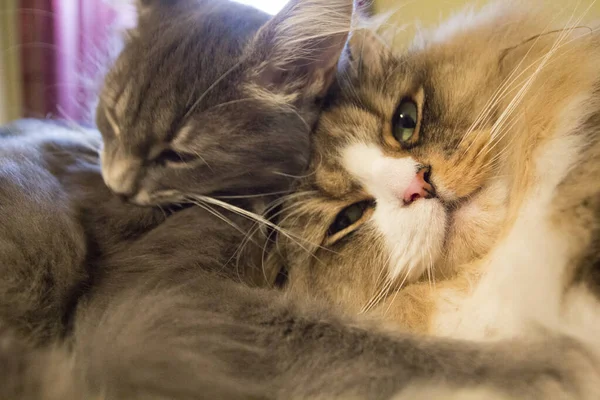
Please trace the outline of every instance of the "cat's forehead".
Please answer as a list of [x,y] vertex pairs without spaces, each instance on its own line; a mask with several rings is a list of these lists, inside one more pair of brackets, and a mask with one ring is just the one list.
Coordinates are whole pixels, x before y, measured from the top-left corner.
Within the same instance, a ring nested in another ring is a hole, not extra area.
[[243,24],[235,24],[236,19],[243,18],[225,10],[218,10],[220,18],[200,13],[196,15],[169,15],[165,21],[158,21],[156,25],[146,24],[126,45],[115,65],[106,78],[99,111],[109,113],[119,131],[115,133],[125,142],[129,141],[131,147],[139,149],[154,142],[167,141],[175,135],[175,131],[183,128],[190,118],[221,103],[240,97],[241,81],[244,77],[242,68],[237,68],[240,64],[244,45],[264,20],[259,16],[255,19],[246,15]]
[[[234,61],[230,59],[212,60],[201,55],[211,52],[211,48],[197,48],[189,53],[182,48],[169,48],[166,43],[156,48],[141,45],[136,49],[134,44],[131,49],[126,50],[119,61],[123,66],[108,76],[105,86],[104,106],[110,108],[122,129],[152,129],[155,134],[167,135],[177,121],[194,105],[198,111],[208,108],[220,100],[232,97],[235,93],[237,86],[233,82],[240,76],[233,74],[215,90],[208,91],[212,84],[232,66]],[[200,96],[204,96],[201,104],[195,104]],[[151,62],[144,61],[146,54]],[[190,53],[199,55],[191,58]],[[144,126],[151,121],[152,126]],[[180,45],[185,46],[185,40]]]

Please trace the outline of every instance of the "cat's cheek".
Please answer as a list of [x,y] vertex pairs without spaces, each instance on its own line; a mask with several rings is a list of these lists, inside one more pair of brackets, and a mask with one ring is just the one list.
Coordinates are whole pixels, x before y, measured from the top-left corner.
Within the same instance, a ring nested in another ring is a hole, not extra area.
[[447,214],[442,204],[437,199],[419,200],[408,207],[398,207],[396,203],[388,202],[379,202],[373,217],[375,225],[384,238],[389,252],[390,261],[388,267],[388,273],[391,279],[407,282],[411,282],[418,279],[429,270],[433,269],[442,252],[447,224]]
[[446,201],[455,201],[459,199],[455,191],[451,190],[447,185],[445,185],[443,180],[439,176],[435,175],[432,178],[432,183],[436,191],[438,196]]

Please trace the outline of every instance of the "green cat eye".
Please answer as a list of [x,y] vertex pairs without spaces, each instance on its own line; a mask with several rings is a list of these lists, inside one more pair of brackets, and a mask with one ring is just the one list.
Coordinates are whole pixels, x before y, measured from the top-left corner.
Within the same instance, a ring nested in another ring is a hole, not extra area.
[[399,142],[407,142],[414,136],[417,125],[418,117],[418,112],[417,105],[411,100],[403,100],[398,107],[395,114],[392,122],[393,136]]
[[330,226],[328,230],[328,235],[332,236],[350,227],[359,221],[363,216],[366,210],[373,205],[373,201],[362,201],[353,204],[343,209],[336,217],[334,221]]

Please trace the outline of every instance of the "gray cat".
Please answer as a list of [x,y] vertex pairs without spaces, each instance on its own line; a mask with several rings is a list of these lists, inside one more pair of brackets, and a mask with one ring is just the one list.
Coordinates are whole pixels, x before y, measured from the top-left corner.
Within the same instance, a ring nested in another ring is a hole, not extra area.
[[[94,130],[79,131],[60,125],[27,120],[2,129],[0,153],[0,216],[4,228],[0,235],[0,258],[3,271],[0,277],[0,321],[29,343],[39,346],[67,335],[79,298],[93,289],[96,293],[107,275],[113,282],[139,264],[127,264],[130,243],[164,221],[174,209],[137,207],[126,191],[135,188],[160,203],[181,201],[181,194],[236,194],[235,206],[258,211],[277,194],[286,191],[293,176],[301,174],[308,163],[309,133],[319,111],[319,102],[332,78],[336,61],[348,30],[350,4],[345,4],[348,12],[340,18],[329,12],[331,35],[323,34],[327,29],[298,21],[287,31],[289,21],[309,15],[315,5],[293,6],[259,31],[269,17],[256,9],[229,2],[141,1],[139,24],[106,80],[97,119],[105,144]],[[230,268],[236,279],[253,280],[248,249],[256,248],[259,232],[247,236],[250,226],[242,231],[250,245],[241,246],[242,238],[221,238],[230,247],[237,246],[228,256],[233,266],[239,254],[245,254],[245,269]],[[217,236],[192,226],[187,249],[176,257],[193,259],[212,250],[209,241]],[[122,164],[139,182],[127,175],[115,180],[115,168]],[[216,212],[203,205],[185,213],[202,215]],[[167,234],[165,244],[177,240],[178,228]],[[102,175],[98,155],[101,149]],[[204,240],[208,248],[196,245]],[[322,53],[321,61],[311,60]],[[125,183],[134,185],[124,191]],[[167,192],[177,196],[165,198]],[[256,270],[259,280],[263,272]],[[224,260],[220,268],[226,270]]]
[[139,205],[179,203],[189,194],[253,195],[287,189],[293,176],[304,169],[308,161],[309,132],[319,111],[318,103],[333,77],[338,51],[348,27],[335,14],[326,12],[321,18],[329,18],[328,26],[317,26],[314,21],[304,20],[317,5],[310,2],[301,7],[289,6],[286,14],[281,14],[255,34],[268,19],[267,15],[252,8],[222,1],[155,1],[142,1],[139,25],[107,77],[97,112],[98,126],[103,135],[102,171],[105,182],[114,192]]
[[[293,176],[302,174],[308,162],[310,129],[319,111],[318,103],[333,76],[334,68],[349,25],[349,18],[331,19],[334,35],[326,36],[322,27],[297,23],[288,33],[286,24],[292,18],[303,18],[298,7],[291,8],[258,32],[269,16],[250,7],[224,1],[140,1],[140,21],[106,80],[98,111],[98,125],[103,137],[101,178],[97,155],[102,143],[93,131],[83,135],[58,126],[29,122],[6,128],[1,150],[2,208],[0,212],[6,228],[0,235],[2,263],[6,269],[0,280],[1,319],[36,344],[64,335],[78,297],[103,279],[108,268],[104,264],[104,255],[125,253],[129,242],[166,219],[169,209],[135,207],[132,203],[145,203],[129,193],[135,189],[153,203],[163,204],[184,201],[182,195],[212,194],[246,196],[252,200],[236,199],[237,206],[260,211],[277,193],[286,192]],[[205,205],[191,213],[215,212]],[[194,229],[195,241],[201,241],[204,234]],[[310,61],[322,52],[322,61]],[[235,272],[243,276],[249,267]],[[189,246],[191,254],[198,245]],[[102,177],[110,189],[102,185]]]
[[[250,263],[257,254],[237,251],[253,222],[239,215],[223,213],[229,224],[202,208],[187,208],[164,217],[159,209],[140,208],[143,222],[130,231],[104,232],[98,243],[115,243],[115,249],[100,248],[102,262],[94,268],[78,269],[81,251],[88,251],[78,238],[87,226],[120,228],[121,224],[99,213],[89,222],[71,225],[69,194],[59,176],[49,163],[42,164],[17,176],[7,166],[5,176],[18,183],[22,177],[38,192],[55,179],[59,182],[49,187],[66,210],[49,210],[61,222],[41,218],[48,229],[61,227],[75,250],[63,258],[76,260],[72,283],[89,274],[90,287],[76,306],[71,336],[55,347],[32,348],[5,331],[0,342],[0,397],[14,399],[148,399],[393,398],[445,398],[467,394],[499,398],[595,398],[595,377],[586,366],[593,361],[579,344],[566,338],[548,336],[544,341],[483,344],[425,338],[381,329],[376,321],[359,321],[304,298],[294,298],[281,292],[249,287],[238,282],[229,262],[236,256]],[[143,54],[156,44],[165,64],[152,67],[158,78],[152,81],[146,66],[131,75],[144,83],[127,91],[128,79],[123,82],[123,92],[98,118],[104,136],[103,177],[112,190],[138,205],[182,201],[189,195],[220,193],[253,194],[252,181],[256,176],[272,191],[285,190],[288,182],[270,171],[284,169],[285,175],[300,174],[308,153],[308,130],[318,115],[318,99],[328,84],[330,72],[344,44],[343,29],[322,38],[319,29],[341,19],[349,26],[351,11],[350,1],[294,1],[244,45],[237,47],[247,68],[220,81],[218,77],[230,70],[237,61],[210,63],[220,72],[198,71],[229,87],[239,88],[251,77],[254,108],[240,101],[234,109],[216,108],[223,115],[213,121],[208,108],[237,99],[202,96],[210,87],[207,82],[192,90],[194,80],[182,79],[180,48],[191,27],[212,32],[220,13],[200,23],[192,17],[194,8],[184,1],[147,4],[142,9],[140,29],[123,53]],[[258,150],[260,141],[248,140],[245,153],[261,158],[261,162],[227,162],[240,142],[228,143],[233,125],[282,143],[276,159]],[[210,152],[177,144],[181,131],[174,122],[189,123],[175,100],[192,96],[191,109],[204,112],[193,117],[192,123],[213,129],[202,131],[183,129],[184,137],[196,142],[221,140]],[[166,118],[162,131],[140,123],[143,109],[148,117],[161,121],[142,101],[166,101],[159,107],[179,116]],[[78,155],[64,170],[74,172],[89,162],[97,182],[82,180],[73,187],[98,187],[98,163],[86,159],[86,145],[79,143]],[[12,203],[12,212],[18,214],[18,203],[48,204],[34,192],[16,188],[24,200]],[[189,189],[179,185],[192,175],[199,177]],[[223,178],[211,174],[223,157]],[[192,53],[202,55],[202,36],[188,45],[201,46]],[[108,193],[97,205],[120,200]],[[15,223],[12,228],[27,233],[29,224]],[[163,24],[169,26],[173,35],[158,35]],[[261,249],[265,238],[258,237],[253,248]],[[240,8],[237,14],[221,10],[232,18],[248,9]],[[308,62],[313,59],[329,60],[325,65]],[[142,137],[154,138],[149,144],[136,141]],[[219,156],[209,160],[209,153],[220,149]],[[71,146],[63,141],[53,151]],[[220,39],[232,40],[223,29]],[[134,122],[124,122],[125,110]],[[121,62],[114,71],[127,71]],[[150,51],[144,61],[156,60]],[[256,122],[248,111],[261,115]],[[19,167],[27,163],[6,162]],[[119,98],[128,100],[119,108]],[[202,166],[205,158],[211,168]]]

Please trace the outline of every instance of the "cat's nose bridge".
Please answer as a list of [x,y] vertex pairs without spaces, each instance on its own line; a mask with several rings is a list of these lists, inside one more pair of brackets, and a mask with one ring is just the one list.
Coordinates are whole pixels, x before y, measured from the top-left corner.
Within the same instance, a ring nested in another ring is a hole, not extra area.
[[389,157],[382,157],[373,161],[372,168],[372,181],[380,183],[376,186],[381,186],[387,192],[396,198],[403,198],[403,194],[413,179],[419,165],[411,158],[405,158],[397,159]]
[[358,143],[347,147],[343,154],[343,164],[352,177],[362,184],[367,191],[379,201],[387,201],[395,204],[406,205],[420,198],[429,198],[435,196],[435,191],[430,179],[431,168],[423,165],[411,156],[395,157],[386,154],[377,146]]
[[105,159],[102,165],[102,176],[104,181],[108,188],[116,194],[123,197],[132,197],[136,192],[137,179],[141,166],[141,162],[129,157],[114,157],[109,160]]

